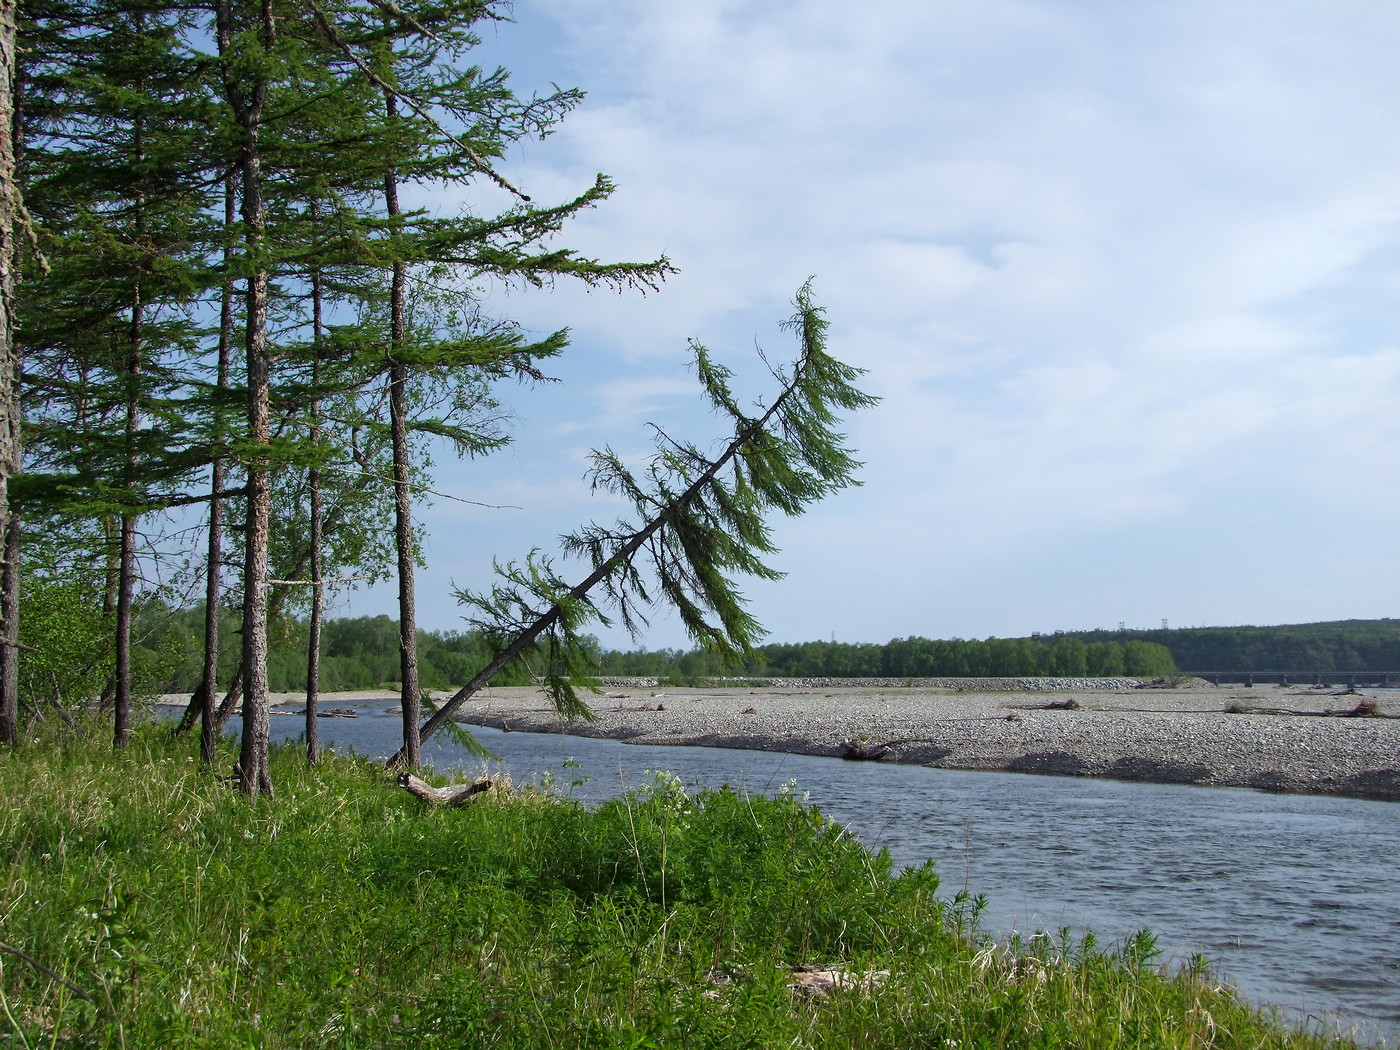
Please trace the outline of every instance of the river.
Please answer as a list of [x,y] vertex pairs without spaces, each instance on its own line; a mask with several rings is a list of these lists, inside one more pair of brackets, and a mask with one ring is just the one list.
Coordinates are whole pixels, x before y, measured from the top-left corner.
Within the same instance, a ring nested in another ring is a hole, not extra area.
[[[1152,929],[1166,965],[1181,963],[1198,951],[1212,961],[1214,971],[1255,1002],[1277,1006],[1290,1020],[1355,1031],[1363,1041],[1400,1042],[1400,803],[1105,780],[957,771],[718,748],[645,746],[551,734],[506,733],[476,727],[474,736],[493,751],[516,784],[551,781],[557,791],[594,804],[646,782],[646,770],[671,770],[693,789],[727,784],[770,795],[789,782],[869,846],[887,849],[900,866],[934,860],[947,895],[963,890],[988,898],[982,925],[997,938],[1045,930],[1093,931],[1103,945],[1116,945],[1142,928]],[[357,719],[320,719],[322,745],[383,759],[397,747],[401,725],[388,700],[356,702]],[[425,760],[442,769],[480,770],[482,763],[440,734],[425,744]],[[282,714],[271,719],[274,740],[299,736],[303,719]]]

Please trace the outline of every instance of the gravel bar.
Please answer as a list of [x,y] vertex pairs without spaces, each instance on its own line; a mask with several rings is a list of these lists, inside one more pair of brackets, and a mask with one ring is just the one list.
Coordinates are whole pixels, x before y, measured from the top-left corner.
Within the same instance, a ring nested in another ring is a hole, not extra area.
[[853,749],[883,756],[880,760],[952,769],[1002,771],[1253,788],[1277,792],[1320,793],[1400,801],[1400,696],[1381,690],[1263,686],[1213,686],[1201,680],[1137,686],[1129,680],[944,680],[940,683],[834,685],[805,680],[715,688],[613,683],[589,701],[597,721],[560,721],[540,689],[495,687],[477,695],[458,711],[458,721],[512,731],[558,732],[641,744],[725,747],[842,757]]

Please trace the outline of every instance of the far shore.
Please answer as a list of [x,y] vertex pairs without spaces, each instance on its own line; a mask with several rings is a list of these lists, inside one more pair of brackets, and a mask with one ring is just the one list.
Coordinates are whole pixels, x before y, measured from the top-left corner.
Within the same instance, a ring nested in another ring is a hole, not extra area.
[[[1400,692],[1334,687],[1212,685],[1200,680],[1130,689],[1127,682],[1061,681],[1055,689],[1017,689],[1014,682],[970,679],[938,686],[785,684],[693,688],[615,683],[589,699],[596,721],[561,721],[540,689],[531,687],[488,688],[465,703],[456,720],[509,731],[554,732],[614,739],[630,743],[726,747],[837,757],[863,753],[882,760],[951,769],[1026,772],[1400,800]],[[372,692],[322,694],[320,706],[330,707],[391,694]],[[302,703],[301,694],[277,694],[275,703]]]

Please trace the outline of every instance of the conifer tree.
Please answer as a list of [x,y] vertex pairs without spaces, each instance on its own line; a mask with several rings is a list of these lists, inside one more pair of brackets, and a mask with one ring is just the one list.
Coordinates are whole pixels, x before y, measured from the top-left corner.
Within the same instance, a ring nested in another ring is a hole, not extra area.
[[[345,61],[344,75],[362,87],[367,82],[382,94],[383,122],[360,151],[360,170],[383,185],[385,232],[362,243],[388,275],[387,332],[379,357],[386,381],[393,470],[404,740],[412,765],[418,762],[417,730],[420,705],[417,665],[414,570],[417,553],[413,535],[410,430],[449,439],[459,451],[478,451],[494,443],[479,431],[439,416],[408,419],[412,385],[445,383],[459,387],[481,376],[538,375],[535,361],[558,352],[564,345],[563,332],[529,345],[509,326],[486,324],[447,334],[434,323],[408,325],[409,282],[422,270],[541,283],[559,275],[622,287],[654,288],[670,269],[665,259],[643,264],[605,264],[541,246],[573,215],[609,195],[612,186],[602,179],[578,199],[550,208],[536,208],[489,165],[510,144],[528,135],[543,135],[579,101],[579,92],[559,91],[544,98],[519,99],[509,90],[503,70],[488,75],[460,63],[477,41],[472,24],[491,15],[495,5],[461,1],[418,12],[313,8],[325,40]],[[518,206],[493,218],[405,214],[398,203],[402,178],[461,184],[483,177],[514,194]],[[348,150],[342,157],[341,178],[356,165]]]
[[[17,290],[15,236],[20,225],[14,136],[15,117],[14,96],[18,66],[16,43],[18,16],[16,0],[0,0],[0,539],[9,535],[12,515],[8,481],[19,470],[20,448],[19,364],[13,323]],[[8,584],[0,598],[0,744],[18,742],[17,609],[17,574],[10,558],[6,557],[4,575]]]
[[[835,428],[838,411],[869,407],[877,400],[852,385],[861,373],[825,352],[826,321],[805,285],[796,296],[796,314],[784,325],[798,335],[799,355],[788,370],[771,369],[781,388],[757,416],[744,412],[729,385],[732,373],[698,344],[692,344],[695,370],[706,400],[733,425],[732,435],[717,456],[658,431],[657,451],[639,477],[611,449],[593,453],[592,487],[626,498],[634,506],[637,518],[607,526],[591,524],[564,539],[564,552],[584,559],[592,570],[580,583],[569,585],[546,560],[531,556],[524,565],[508,564],[499,570],[502,580],[489,594],[459,593],[460,600],[479,611],[478,625],[500,640],[499,654],[423,723],[424,740],[501,670],[543,639],[548,655],[544,679],[556,709],[565,717],[590,716],[576,688],[588,683],[591,651],[580,632],[590,622],[610,623],[609,612],[634,632],[646,623],[646,611],[655,598],[673,607],[693,640],[731,663],[749,657],[763,630],[746,608],[733,575],[780,578],[761,558],[774,550],[765,516],[772,510],[796,516],[810,503],[856,482],[857,462]],[[400,766],[408,757],[401,749],[389,762]]]
[[57,3],[33,15],[34,39],[28,55],[30,94],[24,122],[31,148],[25,174],[28,194],[53,271],[27,284],[23,301],[32,451],[26,490],[34,502],[71,513],[105,517],[113,537],[109,587],[115,619],[113,676],[114,742],[123,747],[128,737],[131,705],[131,627],[137,575],[138,521],[195,471],[203,452],[190,453],[182,407],[171,407],[181,382],[177,371],[195,336],[188,315],[202,279],[202,260],[188,249],[201,224],[202,198],[189,181],[190,157],[200,155],[204,115],[190,103],[189,83],[198,76],[178,43],[183,24],[175,14],[96,3]]
[[[563,331],[532,340],[508,321],[479,316],[472,288],[485,280],[544,284],[560,276],[616,287],[655,288],[670,270],[669,262],[603,263],[554,245],[569,219],[612,194],[605,177],[560,204],[535,205],[494,168],[511,144],[548,133],[582,97],[573,90],[522,99],[510,91],[504,71],[483,72],[467,63],[478,21],[498,18],[505,5],[471,0],[401,6],[333,0],[217,0],[211,5],[132,6],[120,0],[55,0],[34,13],[29,60],[41,86],[27,119],[44,140],[34,170],[40,235],[58,260],[55,279],[28,295],[31,423],[35,439],[29,485],[52,510],[95,518],[110,531],[110,606],[128,638],[138,579],[137,539],[144,514],[173,504],[210,500],[206,590],[206,669],[195,699],[204,713],[204,754],[212,757],[224,515],[242,514],[243,564],[229,591],[241,591],[243,654],[221,712],[241,693],[245,720],[239,783],[250,796],[267,791],[267,625],[296,591],[273,580],[299,581],[311,566],[313,603],[334,562],[375,556],[355,535],[353,505],[367,497],[402,509],[398,560],[406,586],[406,740],[417,734],[412,677],[412,501],[423,487],[422,447],[440,439],[467,453],[499,443],[473,411],[491,405],[490,384],[508,376],[540,378],[539,361],[564,349]],[[493,185],[505,196],[502,210],[435,217],[394,204],[397,190],[426,182]],[[297,517],[274,502],[275,491],[296,491],[287,464],[304,470],[321,506],[322,539],[296,544]],[[114,736],[121,742],[130,701],[128,644],[119,643]],[[231,185],[238,220],[220,219],[215,193]],[[213,482],[204,496],[185,492],[200,471]],[[384,465],[374,460],[381,441],[392,454]],[[242,397],[240,420],[229,410],[232,395]]]

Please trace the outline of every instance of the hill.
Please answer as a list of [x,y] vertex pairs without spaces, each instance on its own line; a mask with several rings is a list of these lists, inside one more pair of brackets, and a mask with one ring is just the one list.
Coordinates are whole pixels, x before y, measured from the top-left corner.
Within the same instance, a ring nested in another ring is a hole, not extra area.
[[1392,671],[1400,669],[1400,618],[1361,619],[1267,626],[1202,627],[1146,630],[1063,632],[1063,637],[1073,637],[1087,644],[1108,640],[1137,640],[1161,644],[1170,651],[1177,667],[1186,671]]

